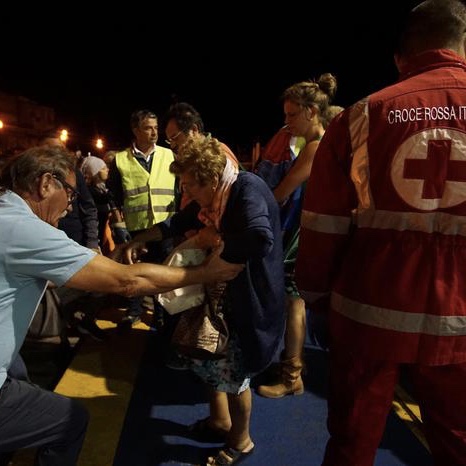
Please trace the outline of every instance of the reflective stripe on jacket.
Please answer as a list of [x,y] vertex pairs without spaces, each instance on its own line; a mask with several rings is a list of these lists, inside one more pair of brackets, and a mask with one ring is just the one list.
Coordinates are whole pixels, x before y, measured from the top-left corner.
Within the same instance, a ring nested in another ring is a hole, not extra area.
[[409,363],[446,364],[466,361],[466,100],[466,61],[449,50],[431,50],[418,56],[399,82],[362,100],[338,116],[329,126],[316,154],[303,205],[296,278],[302,296],[309,302],[331,293],[331,327],[333,344],[355,349],[368,357]]

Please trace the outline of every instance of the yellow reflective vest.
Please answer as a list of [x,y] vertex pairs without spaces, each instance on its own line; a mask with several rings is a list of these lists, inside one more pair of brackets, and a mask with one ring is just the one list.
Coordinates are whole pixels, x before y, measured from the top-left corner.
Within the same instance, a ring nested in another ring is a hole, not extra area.
[[121,176],[124,195],[123,211],[127,229],[133,231],[147,229],[157,223],[165,220],[175,212],[175,177],[169,170],[170,163],[175,159],[172,150],[156,145],[150,173],[143,168],[129,148],[116,154],[115,158],[117,167]]

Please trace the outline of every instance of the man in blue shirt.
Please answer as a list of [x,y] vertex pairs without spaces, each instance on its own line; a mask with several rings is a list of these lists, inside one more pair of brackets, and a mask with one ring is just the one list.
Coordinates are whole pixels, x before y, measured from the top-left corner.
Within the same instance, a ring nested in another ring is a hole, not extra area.
[[0,177],[0,288],[0,453],[24,448],[37,447],[37,464],[44,466],[72,466],[76,464],[84,439],[88,421],[88,412],[78,401],[42,389],[24,380],[15,379],[9,371],[23,343],[31,319],[49,281],[58,286],[65,286],[82,290],[121,294],[125,296],[152,294],[195,283],[232,279],[243,267],[227,263],[220,259],[218,250],[203,266],[182,268],[143,263],[123,265],[80,245],[67,237],[65,233],[55,228],[61,218],[67,213],[76,194],[76,182],[74,160],[65,148],[44,146],[29,149],[3,165]]

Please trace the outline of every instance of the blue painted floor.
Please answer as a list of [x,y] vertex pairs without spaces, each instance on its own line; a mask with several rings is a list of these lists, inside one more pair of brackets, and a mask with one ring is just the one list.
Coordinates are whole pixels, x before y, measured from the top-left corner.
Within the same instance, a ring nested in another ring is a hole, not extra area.
[[[194,465],[199,464],[220,445],[200,443],[190,438],[186,427],[197,420],[208,415],[207,397],[202,384],[194,375],[186,371],[176,371],[165,366],[165,344],[162,338],[153,332],[149,338],[146,353],[142,361],[115,458],[114,466],[137,466]],[[326,429],[326,381],[327,353],[315,347],[307,346],[305,354],[308,370],[304,378],[306,390],[302,396],[291,396],[275,400],[267,399],[254,395],[251,425],[251,434],[256,446],[254,453],[240,464],[252,466],[320,466],[328,435]],[[387,427],[374,464],[378,466],[429,466],[433,464],[429,453],[407,427],[395,414],[391,414],[387,422]],[[259,379],[254,381],[255,386],[259,383]]]

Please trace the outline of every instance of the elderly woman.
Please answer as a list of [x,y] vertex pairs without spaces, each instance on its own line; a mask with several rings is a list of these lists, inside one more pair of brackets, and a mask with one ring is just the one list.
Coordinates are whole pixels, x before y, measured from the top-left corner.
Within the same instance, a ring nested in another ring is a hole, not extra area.
[[191,426],[194,431],[213,434],[224,438],[226,443],[216,457],[209,457],[207,465],[233,464],[252,452],[254,445],[249,432],[251,401],[250,381],[252,376],[264,370],[271,362],[280,344],[284,330],[284,292],[283,255],[278,205],[266,183],[250,172],[239,172],[225,155],[219,142],[214,138],[204,136],[186,141],[169,169],[178,176],[182,190],[192,201],[187,207],[166,221],[135,237],[126,250],[127,259],[144,247],[144,243],[180,234],[205,225],[219,233],[224,243],[224,249],[221,256],[226,261],[246,264],[245,269],[233,280],[227,283],[224,298],[224,307],[231,334],[228,353],[225,359],[210,361],[191,360],[189,367],[211,387],[210,416]]

